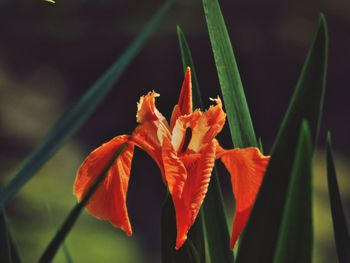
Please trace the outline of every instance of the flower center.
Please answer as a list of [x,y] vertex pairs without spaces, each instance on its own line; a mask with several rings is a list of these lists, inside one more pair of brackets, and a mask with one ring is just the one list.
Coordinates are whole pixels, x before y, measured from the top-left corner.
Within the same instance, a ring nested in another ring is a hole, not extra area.
[[192,129],[189,127],[186,128],[185,136],[181,149],[181,153],[184,153],[186,151],[192,137]]

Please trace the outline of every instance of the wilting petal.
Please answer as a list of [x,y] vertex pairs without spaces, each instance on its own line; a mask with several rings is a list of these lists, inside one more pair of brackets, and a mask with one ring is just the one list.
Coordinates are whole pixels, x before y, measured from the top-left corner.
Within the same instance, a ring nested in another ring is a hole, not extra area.
[[217,157],[221,157],[221,159],[231,176],[231,180],[236,203],[236,211],[234,217],[233,227],[230,245],[233,248],[239,236],[243,230],[247,222],[265,173],[265,171],[269,161],[269,157],[261,154],[258,148],[251,148],[227,150],[218,149]]
[[173,198],[176,213],[177,231],[176,249],[179,249],[187,239],[187,233],[194,222],[197,216],[205,196],[207,192],[215,159],[215,153],[216,145],[213,140],[206,147],[202,149],[200,153],[196,153],[180,156],[187,170],[187,177],[181,198]]
[[162,152],[162,156],[165,176],[167,185],[172,196],[179,198],[181,198],[182,193],[183,189],[187,176],[186,169],[182,162],[178,157],[170,141],[166,138],[163,143]]
[[[108,171],[108,174],[89,201],[87,205],[87,210],[93,215],[103,220],[108,220],[111,224],[124,230],[128,235],[132,235],[132,230],[128,215],[126,204],[126,198],[134,147],[132,144],[127,144],[127,146],[123,153],[119,156]],[[108,166],[115,156],[117,152],[123,144],[128,142],[129,136],[123,135],[122,136],[118,136],[94,150],[85,160],[78,170],[74,188],[74,193],[77,197],[80,202],[84,196],[96,179],[104,170]]]
[[178,103],[176,104],[172,113],[170,124],[171,129],[173,128],[178,117],[182,115],[186,115],[192,113],[193,109],[192,100],[192,90],[191,75],[191,71],[189,67],[187,67],[184,80],[179,98]]

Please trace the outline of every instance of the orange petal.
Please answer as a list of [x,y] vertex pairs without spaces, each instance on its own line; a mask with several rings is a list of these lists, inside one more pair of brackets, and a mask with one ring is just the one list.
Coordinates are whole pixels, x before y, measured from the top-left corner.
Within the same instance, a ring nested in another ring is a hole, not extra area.
[[155,98],[161,96],[157,93],[153,91],[147,94],[147,95],[140,97],[140,101],[137,105],[137,112],[136,116],[137,118],[137,122],[141,124],[147,124],[147,127],[140,128],[147,131],[149,137],[151,137],[154,142],[161,144],[164,136],[170,137],[170,133],[169,126],[165,118],[158,110],[155,105]]
[[186,169],[182,162],[178,157],[170,141],[166,138],[163,143],[162,152],[162,157],[165,175],[167,185],[172,196],[179,198],[181,197],[183,189],[187,176]]
[[[194,111],[194,112],[188,115],[179,116],[174,127],[172,131],[172,134],[171,141],[173,145],[176,152],[180,152],[185,141],[186,129],[189,128],[192,130],[197,125],[198,121],[202,115],[202,114],[199,109]],[[191,143],[193,136],[193,132],[189,142],[190,147]]]
[[208,110],[204,112],[198,120],[192,131],[192,138],[189,144],[188,148],[195,152],[197,152],[205,145],[209,142],[213,140],[217,134],[221,131],[225,123],[226,115],[223,110],[221,101],[219,97],[216,99],[211,99],[218,104],[214,106],[210,106]]
[[217,134],[221,131],[225,123],[226,117],[226,115],[222,108],[222,104],[221,100],[218,96],[216,99],[212,99],[210,100],[215,101],[216,105],[211,105],[207,111],[203,114],[207,121],[207,125],[211,128],[210,129],[206,134],[203,140],[204,144],[210,141],[215,138]]
[[187,180],[186,180],[181,198],[173,197],[174,204],[176,213],[177,231],[176,249],[179,249],[187,239],[187,233],[194,222],[197,216],[207,191],[211,176],[211,173],[214,165],[216,144],[212,140],[206,147],[202,149],[200,153],[197,153],[181,156],[181,159],[185,165],[187,170]]
[[192,90],[191,75],[191,71],[189,67],[187,67],[185,75],[185,78],[182,87],[178,102],[179,108],[180,106],[180,111],[182,115],[188,114],[192,113],[193,108],[192,103]]
[[176,104],[173,109],[171,116],[170,123],[170,130],[172,131],[175,125],[177,119],[182,115],[178,104]]
[[185,75],[185,78],[182,87],[179,98],[178,103],[176,104],[172,113],[170,125],[171,129],[174,127],[176,121],[179,116],[188,114],[192,113],[193,109],[192,100],[192,90],[191,75],[191,71],[189,67],[187,67]]
[[147,121],[136,128],[132,134],[131,139],[132,143],[133,142],[139,147],[145,151],[154,159],[158,162],[161,162],[161,144],[157,135],[158,131],[158,129],[162,129],[163,128],[159,127],[158,123],[156,120],[155,122]]
[[[128,215],[126,204],[126,199],[134,146],[128,143],[127,146],[123,153],[119,156],[108,171],[108,173],[106,177],[89,201],[87,205],[88,212],[100,219],[108,221],[115,226],[120,228],[125,231],[128,235],[132,235],[132,230]],[[121,146],[128,141],[129,136],[123,135],[122,136],[118,136],[94,150],[85,160],[78,170],[76,180],[74,186],[74,193],[80,202],[84,196],[96,179],[110,163]]]
[[164,137],[170,138],[171,137],[168,124],[166,120],[162,114],[158,110],[155,105],[155,98],[160,96],[159,94],[153,91],[146,95],[141,97],[139,102],[137,106],[137,122],[140,123],[133,133],[131,138],[131,142],[135,144],[139,147],[146,151],[157,163],[160,168],[162,173],[163,179],[165,181],[161,155],[161,147]]
[[168,130],[162,123],[163,122],[156,120],[158,121],[146,121],[137,127],[132,134],[130,141],[131,142],[145,151],[154,159],[160,168],[162,177],[164,182],[166,182],[164,175],[164,169],[162,159],[162,146],[164,138],[170,138],[170,134]]
[[231,176],[231,180],[236,203],[236,209],[234,217],[233,227],[230,246],[233,248],[239,236],[243,230],[247,222],[265,173],[270,157],[261,154],[258,148],[253,148],[225,150],[219,147],[217,157],[221,157],[221,159]]
[[159,94],[153,91],[152,91],[147,94],[148,95],[141,96],[139,101],[137,104],[137,112],[136,116],[137,120],[138,123],[142,123],[146,121],[164,120],[165,119],[155,106],[155,98],[160,96]]

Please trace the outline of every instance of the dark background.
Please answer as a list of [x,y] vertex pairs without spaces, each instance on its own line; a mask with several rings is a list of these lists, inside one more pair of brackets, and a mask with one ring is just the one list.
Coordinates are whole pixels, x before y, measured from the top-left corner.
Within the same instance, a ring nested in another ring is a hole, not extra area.
[[[53,4],[42,1],[3,1],[0,5],[0,131],[2,170],[6,175],[41,141],[58,118],[77,101],[80,97],[122,53],[143,27],[163,1],[89,0],[66,1],[58,0]],[[257,136],[261,137],[266,150],[270,148],[289,102],[310,43],[317,28],[319,12],[326,14],[329,28],[329,67],[323,120],[319,143],[321,150],[324,146],[327,129],[332,131],[334,148],[346,165],[350,153],[349,126],[349,92],[350,72],[348,64],[350,60],[350,1],[344,0],[324,1],[224,0],[221,5],[236,56]],[[192,51],[204,103],[209,106],[209,97],[221,96],[201,2],[197,0],[178,0],[156,32],[144,47],[104,102],[68,144],[75,148],[62,154],[66,160],[52,166],[58,174],[52,176],[54,182],[61,182],[63,177],[69,178],[65,186],[71,194],[71,186],[74,181],[74,172],[87,154],[102,143],[119,134],[130,134],[136,126],[136,104],[140,96],[154,89],[162,95],[157,100],[157,108],[168,118],[177,99],[183,78],[182,68],[176,33],[176,25],[180,25],[187,37]],[[129,211],[136,238],[140,243],[142,253],[151,258],[156,258],[159,249],[160,209],[165,190],[156,166],[151,159],[140,150],[135,153],[128,199]],[[17,212],[26,203],[20,195],[13,203],[8,212],[13,221],[13,228],[41,216]],[[223,187],[228,197],[228,208],[232,205],[229,179],[223,170]],[[224,146],[232,147],[228,126],[218,137]],[[28,190],[28,197],[32,191],[40,195],[33,185],[33,191]],[[74,198],[69,194],[69,202],[74,203]],[[26,240],[18,242],[26,248]],[[65,214],[61,211],[57,217],[63,218]],[[64,212],[72,206],[66,204]],[[108,224],[104,224],[104,228],[111,230]]]

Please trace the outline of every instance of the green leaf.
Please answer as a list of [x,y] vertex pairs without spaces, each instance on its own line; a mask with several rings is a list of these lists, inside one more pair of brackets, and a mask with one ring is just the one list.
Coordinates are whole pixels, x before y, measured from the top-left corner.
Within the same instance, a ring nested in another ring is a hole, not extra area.
[[258,141],[258,147],[261,153],[264,153],[263,144],[261,138],[259,138]]
[[330,134],[328,134],[327,143],[327,173],[329,194],[332,214],[333,224],[334,233],[337,251],[339,263],[343,263],[350,262],[350,239],[348,227],[342,204],[337,181],[335,166],[332,152],[331,139]]
[[177,28],[177,33],[180,49],[182,61],[183,68],[184,72],[186,72],[186,68],[189,67],[191,68],[192,82],[193,98],[193,102],[194,108],[199,108],[203,111],[203,105],[201,96],[197,77],[195,68],[193,62],[191,52],[184,34],[180,27],[178,25]]
[[66,263],[73,263],[73,259],[71,255],[65,242],[63,242],[62,247],[64,255],[65,255]]
[[82,126],[101,103],[106,96],[112,89],[127,67],[136,56],[146,41],[160,24],[162,20],[174,1],[175,0],[167,0],[153,17],[146,25],[143,30],[105,74],[83,95],[77,103],[72,106],[55,125],[47,136],[17,168],[12,175],[12,179],[2,191],[0,195],[0,208],[5,206],[7,203],[26,182],[31,179],[34,174],[72,135]]
[[176,220],[175,211],[172,199],[168,192],[164,203],[162,206],[161,231],[161,235],[162,243],[161,241],[162,257],[162,262],[167,263],[197,263],[204,262],[200,260],[200,255],[197,249],[193,244],[191,239],[192,234],[190,232],[193,231],[193,225],[192,227],[188,235],[188,238],[182,247],[178,250],[175,249],[177,231],[176,230]]
[[42,255],[38,262],[43,263],[51,262],[60,246],[64,241],[66,237],[69,233],[71,229],[74,225],[80,214],[87,203],[103,181],[108,173],[108,171],[119,156],[123,153],[126,148],[126,144],[123,144],[116,153],[108,165],[96,179],[95,181],[86,193],[83,199],[77,204],[75,206],[71,211],[59,229],[54,237],[51,241]]
[[234,54],[225,23],[219,5],[218,0],[203,0],[204,11],[213,52],[219,79],[231,134],[233,140],[234,146],[242,148],[252,146],[257,146],[256,138],[241,80]]
[[312,182],[311,177],[312,171],[312,159],[313,153],[310,130],[306,120],[302,125],[297,146],[294,163],[292,167],[291,178],[287,195],[279,237],[277,244],[277,248],[274,260],[274,263],[284,263],[307,262],[312,262],[312,245],[313,239],[312,216]]
[[310,125],[310,130],[312,139],[312,150],[315,146],[315,142],[317,138],[319,128],[324,96],[328,53],[328,36],[325,17],[322,14],[320,17],[318,30],[315,38],[309,50],[295,91],[287,112],[285,116],[274,144],[271,155],[271,159],[264,178],[263,182],[244,234],[237,259],[237,263],[250,262],[272,262],[276,250],[279,231],[281,225],[284,207],[287,197],[286,195],[291,176],[298,137],[298,132],[301,126],[302,120],[306,119]]
[[211,179],[206,196],[204,201],[203,208],[205,220],[205,229],[207,238],[208,250],[209,256],[212,263],[218,262],[223,263],[230,263],[234,262],[234,256],[232,251],[229,246],[230,242],[230,238],[225,214],[223,197],[219,181],[218,174],[215,168],[214,168]]
[[[67,243],[63,241],[62,244],[62,249],[67,263],[73,263],[73,260],[71,255],[66,244]],[[48,215],[49,216],[49,220],[55,230],[57,228],[56,223],[53,216],[51,207],[50,206],[48,202],[47,201],[45,202],[46,206]]]
[[[206,262],[205,236],[204,227],[204,219],[202,209],[201,209],[198,214],[196,219],[194,223],[191,227],[188,233],[188,241],[186,241],[190,247],[188,248],[187,249],[195,260],[194,262]],[[180,262],[184,262],[183,260]]]
[[1,210],[0,215],[0,256],[1,262],[6,263],[20,263],[21,261],[14,242],[9,231],[6,216],[4,210]]
[[[213,52],[225,106],[231,134],[234,146],[242,148],[252,146],[257,146],[257,143],[249,111],[242,84],[232,47],[218,1],[216,0],[203,0],[204,11]],[[233,254],[230,250],[229,245],[229,238],[227,230],[215,231],[213,226],[217,226],[217,221],[214,217],[220,217],[220,227],[227,228],[226,219],[224,215],[220,210],[223,205],[223,201],[218,179],[214,172],[204,205],[204,211],[208,208],[206,214],[205,223],[210,226],[211,234],[207,234],[208,240],[216,249],[213,249],[214,253],[219,253],[211,257],[213,262],[233,262]],[[209,241],[210,235],[213,240]],[[220,250],[224,253],[220,254]]]
[[[204,218],[204,226],[207,249],[210,258],[210,262],[233,262],[233,254],[229,246],[229,234],[224,209],[222,194],[216,169],[214,169],[212,175],[211,180],[199,217],[196,222]],[[199,87],[192,58],[190,49],[187,43],[185,36],[179,26],[177,29],[183,64],[184,71],[188,65],[192,70],[193,87],[194,107],[202,107]],[[203,252],[199,251],[201,258],[201,262],[205,262],[203,259]],[[198,244],[197,247],[201,247]]]
[[[192,97],[194,108],[202,108],[202,103],[196,72],[193,62],[191,53],[188,44],[184,35],[180,27],[177,25],[177,33],[181,54],[182,62],[184,73],[186,72],[187,67],[191,67],[191,77],[192,81],[193,99]],[[201,209],[196,219],[189,232],[188,237],[192,242],[193,245],[196,249],[199,255],[200,262],[206,262],[206,255],[204,229],[204,223],[203,210]]]

